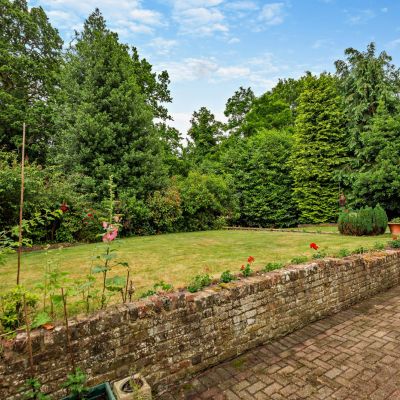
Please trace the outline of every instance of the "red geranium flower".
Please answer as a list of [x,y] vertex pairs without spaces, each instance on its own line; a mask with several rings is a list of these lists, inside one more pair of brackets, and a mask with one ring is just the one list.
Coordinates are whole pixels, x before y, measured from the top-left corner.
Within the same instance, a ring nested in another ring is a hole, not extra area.
[[244,270],[245,268],[245,266],[243,264],[241,267],[241,270]]
[[315,249],[313,250],[318,250],[319,246],[315,243],[314,242],[310,244],[310,248]]
[[249,256],[247,261],[249,262],[247,263],[251,263],[255,261],[255,258],[253,256]]

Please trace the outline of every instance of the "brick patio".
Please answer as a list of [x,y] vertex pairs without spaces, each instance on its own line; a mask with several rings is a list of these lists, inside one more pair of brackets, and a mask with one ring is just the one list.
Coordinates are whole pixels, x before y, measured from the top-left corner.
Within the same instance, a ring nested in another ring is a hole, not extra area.
[[217,400],[260,399],[300,399],[393,400],[400,399],[400,286],[374,297],[335,315],[312,324],[281,339],[257,348],[235,359],[217,366],[208,370],[180,388],[173,394],[162,396],[162,400],[185,399],[196,400],[213,399]]

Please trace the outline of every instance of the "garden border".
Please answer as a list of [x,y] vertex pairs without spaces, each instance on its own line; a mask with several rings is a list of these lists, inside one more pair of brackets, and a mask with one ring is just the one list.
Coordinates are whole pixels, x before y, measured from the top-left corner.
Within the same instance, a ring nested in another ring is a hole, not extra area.
[[[90,385],[122,378],[133,369],[143,374],[158,394],[167,392],[175,385],[188,379],[200,371],[241,354],[257,346],[287,334],[314,321],[346,308],[381,291],[400,283],[400,251],[389,250],[380,252],[352,256],[341,259],[328,258],[305,264],[287,266],[279,270],[222,285],[215,285],[197,293],[180,292],[154,296],[146,300],[113,307],[88,317],[76,318],[70,320],[71,347],[76,362],[88,375]],[[57,326],[52,332],[39,329],[32,332],[35,372],[43,384],[43,389],[58,398],[64,394],[60,387],[71,367],[68,356],[65,351],[65,327]],[[18,390],[28,376],[28,364],[25,333],[20,333],[14,341],[7,343],[3,350],[0,363],[0,399],[16,400],[22,398]]]

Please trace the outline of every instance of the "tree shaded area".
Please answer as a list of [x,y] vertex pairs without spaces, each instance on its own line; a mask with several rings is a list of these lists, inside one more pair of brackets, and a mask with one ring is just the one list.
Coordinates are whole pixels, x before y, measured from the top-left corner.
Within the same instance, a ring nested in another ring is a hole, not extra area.
[[172,101],[168,71],[154,71],[150,61],[141,57],[136,47],[122,44],[117,34],[108,29],[100,10],[95,10],[86,20],[83,29],[63,52],[61,38],[40,7],[29,8],[25,0],[0,0],[0,233],[13,238],[18,215],[20,152],[22,123],[27,123],[27,150],[25,234],[35,242],[56,241],[95,240],[100,222],[104,219],[109,180],[112,175],[117,202],[116,211],[121,214],[122,233],[126,235],[211,229],[227,224],[251,226],[282,227],[305,223],[331,222],[337,220],[339,191],[345,192],[349,208],[380,205],[392,216],[399,216],[400,192],[400,127],[399,72],[385,52],[378,54],[372,42],[365,51],[345,49],[345,59],[336,62],[336,74],[314,76],[308,72],[298,79],[281,79],[272,89],[257,96],[251,88],[241,87],[227,100],[224,112],[228,122],[221,123],[207,107],[201,107],[193,113],[188,132],[180,132],[171,126],[168,104]]

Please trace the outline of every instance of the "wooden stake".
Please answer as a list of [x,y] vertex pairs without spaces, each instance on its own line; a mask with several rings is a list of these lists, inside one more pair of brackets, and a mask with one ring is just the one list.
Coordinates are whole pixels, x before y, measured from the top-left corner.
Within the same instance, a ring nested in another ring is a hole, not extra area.
[[75,363],[73,355],[71,350],[70,335],[68,321],[67,306],[66,301],[66,297],[64,293],[64,288],[61,288],[62,297],[63,303],[64,316],[66,331],[66,349],[71,359],[71,363],[73,368],[73,371],[75,371]]
[[30,372],[31,378],[34,378],[33,363],[33,358],[32,345],[30,333],[30,320],[29,320],[27,307],[25,295],[23,297],[24,312],[25,316],[25,320],[27,339],[27,343],[29,360]]
[[18,255],[17,278],[17,286],[20,282],[20,266],[21,262],[22,240],[22,223],[23,213],[24,191],[24,175],[25,153],[25,146],[26,128],[25,121],[23,124],[22,153],[21,166],[21,179],[20,202],[19,225],[19,230],[18,251]]

